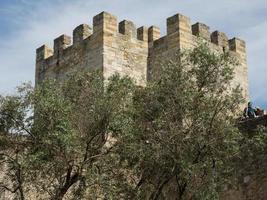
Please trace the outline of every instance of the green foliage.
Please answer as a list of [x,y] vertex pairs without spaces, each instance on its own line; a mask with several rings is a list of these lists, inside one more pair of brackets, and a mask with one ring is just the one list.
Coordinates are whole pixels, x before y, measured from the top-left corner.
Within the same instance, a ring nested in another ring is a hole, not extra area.
[[[159,77],[155,78],[146,88],[138,88],[133,95],[133,126],[131,131],[126,130],[120,139],[120,153],[124,152],[121,159],[128,163],[130,169],[134,168],[140,178],[138,192],[143,200],[145,195],[150,199],[167,199],[163,196],[170,188],[177,199],[216,199],[218,192],[230,177],[231,168],[230,161],[239,150],[239,141],[242,136],[235,126],[235,115],[242,101],[239,87],[234,88],[230,86],[233,75],[233,69],[237,63],[227,54],[217,54],[211,51],[203,44],[191,51],[179,53],[179,59],[169,61],[163,64]],[[213,197],[207,196],[212,194]]]
[[246,159],[248,164],[256,167],[259,161],[266,158],[266,129],[257,132],[253,137],[242,134],[236,126],[236,117],[243,102],[239,86],[233,86],[232,81],[237,64],[228,53],[221,54],[213,52],[203,43],[194,49],[178,53],[172,60],[162,61],[162,67],[154,72],[151,80],[146,87],[137,87],[129,77],[121,77],[117,74],[105,81],[101,71],[83,71],[70,75],[63,81],[47,80],[33,88],[28,85],[24,85],[18,89],[18,95],[4,97],[0,97],[0,165],[9,181],[0,183],[0,188],[16,193],[19,199],[27,199],[29,191],[37,193],[37,199],[50,198],[54,200],[64,199],[180,199],[218,199],[223,186],[233,181],[241,167],[236,162],[242,163]]
[[[130,98],[126,97],[133,86],[132,82],[128,77],[120,78],[117,74],[111,78],[104,88],[104,82],[100,71],[85,71],[71,75],[64,81],[60,83],[54,80],[46,80],[35,88],[21,87],[17,96],[7,97],[1,99],[1,129],[4,135],[1,139],[1,143],[5,143],[6,137],[13,133],[14,137],[19,135],[24,141],[21,152],[12,153],[9,149],[14,145],[14,141],[10,137],[10,144],[6,147],[5,155],[16,157],[18,153],[23,158],[16,161],[27,171],[23,174],[23,188],[29,187],[32,188],[39,194],[47,195],[54,199],[62,199],[68,192],[73,193],[74,198],[78,195],[82,198],[86,186],[90,183],[92,188],[99,187],[94,179],[98,176],[103,176],[94,170],[104,155],[111,153],[111,147],[107,146],[107,136],[110,132],[116,134],[120,129],[121,124],[119,120],[124,113],[120,111],[126,106]],[[37,198],[45,198],[41,196]]]
[[248,132],[249,133],[244,133],[242,140],[240,141],[241,145],[241,152],[239,156],[239,158],[236,163],[237,164],[236,168],[240,171],[239,175],[242,176],[239,178],[242,178],[248,175],[254,175],[256,179],[262,179],[262,177],[266,176],[267,166],[267,128],[263,126],[259,126],[256,130]]

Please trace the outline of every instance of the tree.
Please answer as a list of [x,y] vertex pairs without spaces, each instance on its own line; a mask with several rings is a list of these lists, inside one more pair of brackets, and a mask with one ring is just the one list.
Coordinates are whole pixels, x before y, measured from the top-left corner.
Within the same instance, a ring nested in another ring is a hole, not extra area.
[[235,169],[238,171],[237,176],[242,187],[243,193],[245,197],[243,198],[252,198],[246,196],[253,194],[253,198],[258,199],[265,199],[267,194],[266,192],[267,168],[267,128],[265,123],[265,126],[257,125],[259,126],[253,126],[246,130],[249,127],[245,126],[245,131],[243,128],[242,134],[242,138],[240,141],[240,153],[238,159],[235,160]]
[[27,103],[26,94],[32,89],[27,83],[18,89],[20,95],[14,96],[0,97],[0,158],[0,166],[2,173],[2,180],[0,180],[0,191],[7,191],[14,194],[14,200],[17,196],[18,199],[24,200],[25,196],[24,191],[26,188],[24,184],[24,173],[25,171],[23,163],[24,151],[28,141],[23,137],[23,133],[27,133],[31,119],[31,116],[26,119],[27,111],[26,107]]
[[[2,98],[0,107],[1,135],[1,143],[5,145],[5,149],[1,149],[1,160],[6,163],[10,163],[10,159],[14,160],[11,165],[5,166],[6,170],[15,169],[15,174],[23,169],[23,177],[19,176],[12,177],[8,176],[13,183],[13,189],[1,184],[0,187],[14,193],[21,189],[19,197],[21,200],[28,197],[29,193],[22,192],[27,188],[38,196],[34,198],[47,198],[49,195],[52,200],[59,200],[66,197],[77,199],[81,199],[87,190],[91,190],[102,188],[98,186],[99,172],[99,164],[102,158],[111,152],[112,147],[107,140],[114,131],[118,125],[117,118],[123,107],[127,105],[128,100],[127,96],[133,85],[129,78],[121,78],[117,75],[113,76],[105,87],[102,75],[100,71],[87,71],[72,75],[61,83],[51,80],[45,81],[34,89],[29,87],[23,87],[19,89],[19,93],[15,96]],[[20,138],[18,145],[21,147],[19,151],[13,149],[15,142],[14,138]],[[102,195],[98,194],[94,192],[92,195]],[[18,157],[21,159],[13,159]]]
[[[18,95],[1,97],[0,106],[0,167],[4,169],[5,181],[0,182],[0,189],[9,191],[16,194],[18,199],[28,199],[30,194],[35,193],[35,199],[50,199],[54,200],[69,199],[175,199],[179,200],[186,199],[217,199],[224,186],[230,183],[234,185],[239,175],[237,171],[251,164],[256,167],[258,161],[266,158],[266,129],[251,137],[241,133],[237,125],[241,102],[243,103],[240,86],[233,86],[234,68],[238,67],[237,62],[227,52],[221,53],[212,51],[203,43],[193,49],[177,53],[172,60],[161,61],[161,68],[153,71],[152,78],[145,87],[136,86],[131,78],[114,75],[108,81],[104,81],[101,71],[89,71],[77,72],[60,82],[53,80],[46,80],[35,88],[25,85],[18,89]],[[240,167],[239,163],[249,164]],[[249,158],[249,162],[243,162]]]
[[178,53],[174,59],[163,62],[161,67],[147,87],[137,89],[133,95],[132,120],[132,128],[125,130],[118,140],[118,151],[121,156],[121,163],[126,163],[127,169],[134,170],[134,174],[137,178],[133,188],[137,195],[136,199],[218,199],[219,193],[232,177],[234,166],[233,161],[239,153],[239,142],[242,136],[236,125],[236,120],[242,101],[241,90],[239,86],[234,87],[231,83],[234,75],[233,68],[238,67],[236,61],[227,53],[212,52],[204,43],[194,49]]

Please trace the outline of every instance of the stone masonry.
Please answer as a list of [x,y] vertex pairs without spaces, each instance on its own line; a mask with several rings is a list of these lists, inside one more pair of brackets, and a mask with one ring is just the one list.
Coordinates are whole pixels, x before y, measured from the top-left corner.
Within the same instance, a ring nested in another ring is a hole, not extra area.
[[243,94],[246,99],[249,99],[248,86],[248,79],[246,53],[246,46],[244,41],[238,38],[228,39],[225,33],[217,31],[210,33],[208,26],[202,23],[198,23],[191,25],[189,18],[180,14],[177,14],[167,19],[167,34],[161,38],[159,28],[155,26],[137,28],[133,22],[125,20],[117,23],[117,17],[106,12],[102,12],[93,18],[93,28],[85,24],[80,25],[73,30],[73,43],[68,35],[62,35],[55,39],[53,50],[45,45],[42,46],[36,50],[36,83],[37,83],[48,77],[52,78],[61,79],[74,70],[86,68],[101,69],[106,79],[115,73],[132,77],[138,85],[145,85],[150,78],[150,74],[159,66],[157,60],[162,58],[167,59],[171,59],[174,54],[181,49],[190,48],[194,47],[198,39],[201,38],[206,41],[213,50],[221,52],[228,51],[239,61],[240,66],[235,69],[235,73],[234,84],[240,84],[243,89]]
[[[153,73],[161,65],[156,61],[164,59],[171,60],[178,50],[194,47],[199,39],[207,42],[212,50],[220,52],[228,51],[238,60],[240,64],[235,70],[235,75],[233,84],[240,84],[243,89],[243,95],[247,101],[249,99],[248,84],[248,74],[246,54],[246,46],[244,41],[237,38],[229,39],[225,33],[218,31],[210,32],[209,26],[199,22],[191,25],[189,18],[180,14],[173,15],[167,19],[167,33],[164,37],[160,35],[160,29],[156,26],[136,28],[135,24],[130,21],[124,20],[118,23],[117,17],[106,12],[102,12],[93,18],[93,28],[86,24],[82,24],[75,28],[73,32],[73,39],[66,35],[62,35],[55,39],[53,50],[46,45],[42,46],[36,50],[36,72],[35,79],[37,84],[46,78],[50,78],[63,79],[68,74],[75,70],[88,68],[95,69],[102,69],[104,78],[106,79],[115,73],[132,77],[138,85],[145,86]],[[244,198],[245,190],[240,189],[240,191],[230,191],[221,199],[255,199],[253,198]]]

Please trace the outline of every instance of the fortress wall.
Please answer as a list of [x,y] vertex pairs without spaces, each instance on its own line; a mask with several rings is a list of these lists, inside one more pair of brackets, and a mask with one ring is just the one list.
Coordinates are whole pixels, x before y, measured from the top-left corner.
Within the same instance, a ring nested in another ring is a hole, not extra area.
[[237,59],[239,63],[239,67],[235,68],[235,76],[233,82],[233,84],[240,84],[243,89],[243,95],[248,103],[249,99],[249,91],[248,72],[247,58],[246,49],[246,45],[244,41],[240,39],[236,38],[232,38],[234,39],[229,40],[229,47],[233,56],[235,56]]
[[223,53],[229,51],[232,56],[236,58],[240,65],[235,68],[235,76],[233,81],[233,85],[237,85],[240,84],[243,89],[243,95],[248,102],[249,97],[248,86],[248,73],[246,53],[246,46],[244,41],[240,39],[236,38],[229,40],[225,33],[217,31],[210,33],[210,28],[206,25],[202,23],[198,22],[192,25],[189,18],[180,14],[175,15],[167,19],[167,35],[162,37],[158,37],[153,40],[149,41],[148,75],[148,79],[151,78],[154,73],[158,74],[162,64],[166,60],[175,59],[175,57],[180,50],[183,49],[193,48],[197,43],[200,40],[207,42],[211,49],[217,52]]
[[148,45],[148,31],[145,27],[141,27],[137,30],[133,22],[124,20],[118,24],[116,17],[106,12],[103,12],[93,18],[93,31],[88,25],[83,24],[74,29],[73,34],[73,45],[71,42],[71,37],[66,35],[62,35],[54,40],[54,46],[53,50],[45,45],[42,46],[36,50],[36,83],[48,77],[51,78],[62,79],[69,73],[75,69],[84,68],[98,68],[103,70],[104,77],[107,78],[116,73],[123,75],[128,75],[136,80],[137,85],[145,85],[146,81],[147,69]]
[[92,35],[91,28],[87,25],[84,24],[77,27],[73,32],[74,40],[72,45],[71,42],[71,37],[66,35],[62,35],[54,40],[54,46],[53,50],[45,45],[37,49],[36,54],[36,83],[37,83],[47,77],[60,79],[65,77],[67,74],[76,69],[89,67],[94,68],[101,68],[103,64],[102,58],[103,50],[102,39],[101,35],[94,33]]
[[249,100],[248,85],[248,74],[245,42],[237,38],[229,40],[225,33],[217,31],[211,33],[208,26],[199,22],[192,25],[189,18],[180,14],[173,15],[167,19],[167,34],[160,38],[160,29],[156,26],[136,28],[133,22],[124,20],[119,23],[117,21],[117,17],[106,12],[102,12],[93,18],[93,29],[84,23],[73,30],[73,45],[70,37],[66,35],[62,35],[54,40],[54,46],[53,50],[44,45],[36,50],[36,83],[47,77],[59,79],[63,78],[74,69],[81,68],[98,68],[103,70],[103,75],[106,79],[115,73],[123,75],[128,75],[134,79],[138,85],[145,85],[155,72],[159,71],[163,61],[166,60],[174,59],[180,49],[185,49],[194,47],[200,39],[207,42],[213,51],[224,52],[229,51],[238,60],[240,65],[234,69],[236,74],[234,79],[233,84],[240,84],[243,89],[243,94],[246,99]]
[[146,76],[147,74],[147,61],[148,53],[147,30],[145,27],[141,27],[137,30],[135,25],[133,22],[125,20],[121,21],[118,25],[116,17],[110,14],[106,13],[101,13],[97,18],[102,19],[102,23],[110,27],[109,29],[105,28],[103,30],[104,35],[103,42],[104,53],[103,54],[103,74],[106,79],[115,73],[118,73],[122,75],[127,75],[131,77],[135,80],[138,85],[145,85],[147,80]]
[[[240,63],[239,67],[234,68],[236,73],[233,83],[242,85],[244,97],[248,100],[249,96],[248,91],[248,74],[246,52],[246,45],[243,40],[236,38],[229,40],[226,34],[218,31],[210,32],[209,27],[202,23],[197,23],[192,25],[189,18],[180,14],[177,14],[167,19],[167,34],[161,37],[159,28],[155,26],[136,28],[133,22],[125,20],[118,24],[116,16],[103,12],[93,18],[93,29],[84,23],[73,30],[73,43],[70,36],[62,35],[54,40],[54,48],[52,49],[45,45],[42,46],[36,50],[36,83],[37,83],[48,77],[59,79],[63,78],[73,70],[85,68],[97,68],[103,70],[103,74],[106,79],[116,72],[133,77],[139,85],[145,85],[155,71],[159,71],[161,61],[173,59],[181,49],[192,48],[197,44],[197,41],[202,39],[208,43],[212,50],[220,52],[224,52],[229,51]],[[237,199],[238,194],[234,195],[230,194]]]

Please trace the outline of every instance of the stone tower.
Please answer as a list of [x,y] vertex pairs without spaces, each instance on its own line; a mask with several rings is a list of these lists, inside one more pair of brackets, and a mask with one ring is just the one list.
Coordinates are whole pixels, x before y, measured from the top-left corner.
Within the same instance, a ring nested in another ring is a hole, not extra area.
[[239,38],[228,39],[225,33],[217,31],[210,33],[208,26],[202,23],[198,23],[191,25],[189,18],[180,14],[177,14],[167,19],[167,34],[161,37],[159,28],[155,26],[137,28],[133,22],[125,20],[117,23],[117,17],[106,12],[102,12],[93,18],[93,28],[85,24],[80,25],[73,30],[73,43],[68,35],[62,35],[55,39],[53,50],[44,45],[36,50],[36,74],[35,78],[37,83],[47,77],[59,79],[63,78],[74,69],[84,68],[101,69],[105,79],[117,72],[122,75],[128,75],[134,79],[138,85],[145,85],[149,78],[149,74],[157,67],[157,58],[171,59],[175,52],[181,49],[193,47],[199,38],[201,38],[208,42],[211,49],[221,52],[228,51],[239,61],[240,66],[235,69],[235,73],[234,84],[240,84],[243,89],[243,96],[247,99],[249,98],[248,87],[248,74],[245,42]]

